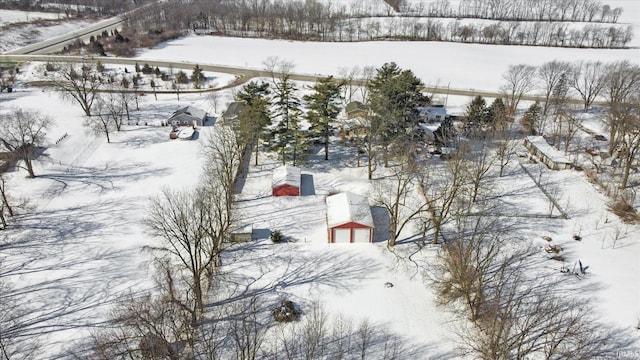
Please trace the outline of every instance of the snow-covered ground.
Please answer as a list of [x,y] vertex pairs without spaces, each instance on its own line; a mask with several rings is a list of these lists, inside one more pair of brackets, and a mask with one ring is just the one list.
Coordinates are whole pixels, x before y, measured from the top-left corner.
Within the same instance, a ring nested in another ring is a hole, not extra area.
[[325,43],[204,36],[193,35],[165,43],[154,49],[139,52],[139,59],[187,60],[199,63],[239,66],[265,70],[264,62],[271,58],[278,58],[295,64],[291,72],[339,76],[343,68],[372,66],[377,69],[386,62],[396,62],[402,69],[410,69],[427,85],[449,86],[453,88],[497,91],[503,83],[502,75],[510,65],[522,64],[537,65],[553,60],[598,60],[605,62],[625,60],[640,64],[640,49],[605,50],[593,49],[572,49],[517,46],[505,46],[435,42],[369,42],[347,43]]
[[26,23],[42,19],[64,19],[66,16],[62,13],[38,12],[33,12],[13,10],[0,10],[0,26],[4,26],[9,24],[20,23]]
[[[55,124],[48,133],[49,147],[36,164],[37,179],[26,179],[21,169],[6,174],[11,195],[29,199],[34,208],[19,217],[18,225],[2,233],[0,263],[11,271],[8,279],[21,288],[21,302],[33,307],[34,329],[43,345],[41,358],[66,358],[92,329],[101,322],[118,296],[152,287],[147,254],[140,248],[157,242],[146,234],[141,223],[150,196],[157,195],[163,186],[186,188],[196,185],[203,161],[200,146],[216,127],[203,127],[196,141],[169,140],[169,128],[154,126],[181,106],[194,105],[213,113],[220,113],[233,98],[232,89],[219,93],[216,112],[210,95],[198,94],[158,95],[158,101],[150,93],[140,98],[140,111],[133,112],[133,121],[151,125],[127,126],[110,143],[86,133],[80,108],[40,89],[18,87],[12,94],[0,93],[0,114],[14,107],[36,109],[53,117]],[[348,148],[334,147],[330,163],[320,159],[322,154],[311,155],[302,168],[307,180],[312,180],[313,194],[299,198],[271,198],[270,193],[271,170],[280,163],[271,155],[261,154],[259,167],[252,166],[237,200],[245,221],[258,230],[280,229],[298,242],[274,245],[262,237],[247,247],[240,246],[223,260],[227,271],[275,295],[285,294],[303,305],[318,300],[333,314],[345,314],[356,319],[366,318],[402,337],[409,348],[406,359],[452,358],[455,341],[448,313],[435,305],[433,292],[414,264],[427,265],[435,248],[426,248],[407,265],[386,249],[384,225],[376,227],[375,244],[327,245],[324,196],[330,192],[347,190],[369,195],[372,187],[363,168],[355,166],[354,155]],[[567,267],[579,260],[589,267],[589,276],[575,282],[593,302],[604,323],[622,330],[640,346],[640,335],[636,329],[640,315],[640,226],[622,224],[607,208],[608,199],[594,188],[581,173],[572,171],[555,172],[533,164],[523,164],[535,177],[558,187],[559,202],[570,219],[539,217],[548,213],[548,201],[521,167],[514,163],[507,176],[497,181],[497,192],[502,194],[502,207],[518,216],[518,233],[512,236],[544,247],[541,236],[551,236],[563,249]],[[523,63],[538,64],[551,59],[597,59],[605,61],[624,59],[640,63],[639,50],[604,50],[507,47],[456,44],[387,42],[346,44],[327,44],[190,36],[141,53],[139,59],[166,59],[262,68],[267,57],[274,56],[295,62],[295,72],[338,74],[339,68],[370,65],[378,68],[386,61],[396,61],[401,67],[413,70],[426,84],[449,84],[453,87],[495,90],[500,86],[500,76],[509,64]],[[418,230],[412,225],[402,234],[399,255],[415,252],[418,245],[408,240]],[[548,260],[540,270],[541,276],[558,276],[559,263]],[[462,106],[468,99],[452,97],[452,102]],[[32,71],[21,71],[22,80],[27,80]],[[590,119],[591,126],[602,127],[595,119]],[[576,233],[582,237],[581,242],[572,239]]]

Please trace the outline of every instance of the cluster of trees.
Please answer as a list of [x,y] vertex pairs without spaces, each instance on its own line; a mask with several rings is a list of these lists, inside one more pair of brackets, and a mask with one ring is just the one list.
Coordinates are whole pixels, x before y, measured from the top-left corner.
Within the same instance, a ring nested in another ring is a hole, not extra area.
[[613,8],[609,5],[596,0],[538,0],[534,1],[528,0],[463,0],[459,2],[457,10],[452,7],[449,0],[438,0],[432,1],[410,2],[403,0],[395,0],[396,5],[401,12],[418,16],[441,17],[459,17],[516,21],[552,21],[585,22],[603,22],[616,23],[623,12],[623,8]]
[[[450,16],[450,20],[436,19],[420,15],[405,17],[390,16],[390,11],[381,19],[379,12],[368,5],[353,3],[353,9],[348,9],[344,6],[327,5],[316,1],[294,2],[264,1],[257,2],[225,2],[195,1],[189,4],[160,3],[140,10],[129,19],[129,25],[145,32],[149,29],[189,30],[233,36],[272,38],[285,38],[320,41],[364,41],[388,39],[443,41],[550,46],[616,48],[625,47],[632,37],[632,28],[627,26],[586,24],[580,29],[563,22],[547,19],[557,12],[556,8],[569,2],[547,0],[517,7],[503,6],[495,1],[474,1],[473,6],[465,3],[461,4],[464,15],[449,11],[447,3],[431,4]],[[581,21],[615,21],[623,10],[600,5],[592,0],[582,1],[576,0],[559,17],[566,17],[565,22],[575,17]],[[479,17],[499,20],[476,25],[457,19],[457,17]],[[584,15],[585,1],[599,10],[593,15]],[[507,16],[510,10],[525,12],[520,16]],[[541,14],[532,9],[543,9]],[[595,14],[606,14],[596,18]]]
[[629,348],[633,344],[619,331],[607,330],[594,314],[588,296],[566,296],[563,292],[567,290],[566,283],[576,278],[571,272],[566,273],[567,279],[548,277],[542,280],[536,277],[534,269],[539,262],[539,253],[527,245],[524,239],[520,242],[514,239],[510,227],[514,225],[504,218],[490,219],[486,217],[460,216],[455,218],[453,229],[447,242],[440,248],[437,261],[429,277],[434,281],[440,303],[454,308],[460,323],[456,327],[459,338],[459,348],[462,353],[478,359],[506,359],[535,357],[552,358],[571,358],[582,359],[615,356],[616,352]]
[[68,16],[72,14],[79,16],[88,15],[113,16],[121,14],[138,6],[152,2],[147,0],[138,0],[134,1],[120,0],[94,0],[89,3],[82,0],[67,0],[62,3],[58,1],[24,0],[19,0],[15,1],[7,1],[0,3],[0,7],[4,8],[25,10],[30,11],[48,11],[63,12]]

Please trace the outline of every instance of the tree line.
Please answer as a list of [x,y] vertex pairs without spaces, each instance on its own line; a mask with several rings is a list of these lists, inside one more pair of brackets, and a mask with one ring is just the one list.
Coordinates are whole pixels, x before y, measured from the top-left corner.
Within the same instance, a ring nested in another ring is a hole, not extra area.
[[[231,2],[217,1],[195,1],[188,4],[160,3],[141,9],[129,17],[128,25],[145,33],[151,29],[188,30],[206,34],[264,38],[283,38],[310,41],[360,41],[383,40],[444,41],[518,45],[570,47],[625,48],[633,35],[632,27],[614,24],[604,25],[589,23],[576,27],[560,21],[550,20],[543,16],[533,16],[529,19],[512,18],[504,19],[498,14],[480,12],[462,15],[450,14],[450,19],[438,19],[425,16],[381,16],[364,6],[348,10],[345,6],[328,5],[316,1],[296,2],[265,1],[246,1]],[[472,24],[460,18],[481,17],[492,20],[484,24]],[[477,9],[484,8],[485,2],[478,1]],[[594,22],[595,16],[586,18],[586,22]],[[621,9],[615,9],[617,14],[621,13]],[[523,5],[517,9],[529,8]]]
[[401,12],[407,15],[438,17],[457,17],[500,20],[509,21],[551,21],[584,22],[599,22],[616,23],[623,12],[623,8],[619,7],[613,8],[609,5],[596,0],[472,0],[463,0],[459,2],[457,10],[452,6],[448,0],[423,1],[387,0],[391,4]]

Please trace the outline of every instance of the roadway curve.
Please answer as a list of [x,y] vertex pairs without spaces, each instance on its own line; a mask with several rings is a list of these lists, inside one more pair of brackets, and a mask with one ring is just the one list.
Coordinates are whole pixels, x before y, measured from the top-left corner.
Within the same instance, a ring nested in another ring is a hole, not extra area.
[[[92,57],[58,55],[28,55],[0,54],[0,62],[19,63],[35,61],[48,62],[63,62],[96,63],[122,65],[148,64],[153,67],[181,69],[190,71],[197,65],[205,71],[237,75],[238,79],[232,86],[240,85],[255,77],[280,77],[283,73],[241,67],[178,61],[170,61],[113,57],[92,56]],[[478,95],[491,98],[504,97],[503,93],[489,91],[425,86],[424,92],[430,94],[443,94],[474,97]],[[319,78],[328,75],[291,73],[290,78],[295,81],[314,82]],[[524,95],[521,100],[544,102],[544,97],[537,95]],[[183,93],[190,92],[204,92],[221,90],[221,87],[212,89],[190,90],[179,90]],[[575,98],[567,100],[573,104],[584,104],[582,99]],[[605,106],[607,102],[601,101],[595,101],[593,105]],[[356,80],[356,84],[363,84],[365,81]]]

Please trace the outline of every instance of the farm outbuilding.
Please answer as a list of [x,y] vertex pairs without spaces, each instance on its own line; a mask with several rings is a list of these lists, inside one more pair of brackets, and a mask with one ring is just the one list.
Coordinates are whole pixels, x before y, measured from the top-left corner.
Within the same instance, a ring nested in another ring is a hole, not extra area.
[[301,172],[300,168],[288,165],[284,165],[275,169],[273,173],[272,190],[272,196],[300,196],[301,178]]
[[329,236],[329,243],[371,243],[373,240],[373,234],[374,224],[370,206],[366,197],[350,192],[344,192],[326,197],[328,230]]
[[544,137],[540,136],[529,136],[524,139],[524,146],[529,150],[531,155],[535,156],[552,170],[560,170],[569,169],[572,167],[572,163],[568,159],[563,156],[561,152],[549,145]]

